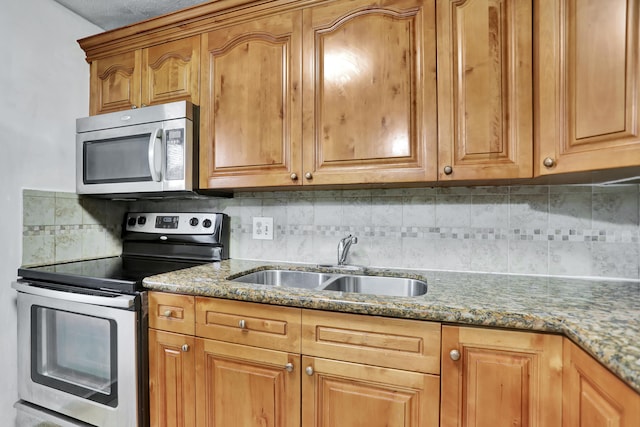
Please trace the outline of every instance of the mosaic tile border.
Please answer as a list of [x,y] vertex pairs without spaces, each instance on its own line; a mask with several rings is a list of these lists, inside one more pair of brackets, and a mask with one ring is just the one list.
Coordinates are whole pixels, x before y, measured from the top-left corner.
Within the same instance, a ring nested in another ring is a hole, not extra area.
[[[591,242],[620,243],[640,243],[640,237],[638,231],[597,229],[586,229],[582,230],[553,228],[547,229],[525,229],[517,228],[511,229],[493,228],[425,227],[378,227],[362,226],[358,227],[346,226],[328,226],[296,225],[286,226],[276,225],[274,231],[276,236],[299,236],[342,237],[347,234],[352,234],[358,236],[376,238],[411,238],[433,240],[443,239],[462,240],[497,240],[542,241]],[[232,232],[248,235],[252,235],[252,226],[245,224],[232,224]]]

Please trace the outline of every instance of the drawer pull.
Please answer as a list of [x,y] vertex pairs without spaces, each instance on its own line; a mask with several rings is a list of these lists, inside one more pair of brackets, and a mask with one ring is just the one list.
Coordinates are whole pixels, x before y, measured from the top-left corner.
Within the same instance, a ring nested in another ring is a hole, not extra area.
[[164,316],[166,317],[170,317],[172,316],[172,312],[171,310],[167,310],[164,312]]
[[456,349],[452,349],[449,354],[451,359],[454,361],[458,361],[460,358],[460,352]]
[[181,348],[182,351],[184,352],[188,352],[190,347],[189,346],[188,344],[183,344]]
[[313,367],[311,366],[307,366],[309,367],[306,367],[305,371],[308,376],[312,376],[314,372]]
[[285,366],[285,370],[288,372],[293,372],[294,368],[294,367],[293,363],[287,363]]
[[246,323],[244,319],[243,319],[239,321],[239,326],[241,329],[245,329],[246,327]]

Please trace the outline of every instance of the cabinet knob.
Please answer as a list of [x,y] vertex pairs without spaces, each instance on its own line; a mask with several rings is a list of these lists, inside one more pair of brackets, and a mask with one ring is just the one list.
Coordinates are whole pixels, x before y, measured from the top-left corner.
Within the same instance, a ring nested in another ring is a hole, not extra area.
[[550,168],[554,166],[555,165],[555,161],[554,159],[550,157],[546,157],[543,161],[543,165],[548,168]]
[[141,105],[142,108],[147,107],[147,105],[143,103]]
[[306,374],[310,376],[313,375],[314,371],[312,366],[309,366],[305,368],[305,370]]
[[290,178],[291,180],[296,181],[298,178],[297,174],[295,173],[291,173]]
[[309,180],[313,178],[313,176],[311,172],[306,172],[305,174],[305,178]]
[[188,352],[190,348],[188,344],[183,344],[181,348],[182,351],[184,352]]
[[131,104],[131,109],[137,109],[138,108],[134,103],[132,106]]
[[293,363],[287,363],[285,366],[285,370],[288,372],[293,372],[294,368],[294,367]]
[[458,361],[460,358],[460,352],[456,349],[452,349],[449,354],[451,359],[454,361]]
[[243,319],[239,321],[239,324],[238,324],[241,329],[245,329],[246,325],[246,323],[244,319]]
[[450,166],[448,165],[443,168],[444,175],[451,175],[453,171],[453,168]]
[[164,316],[167,317],[171,317],[172,313],[172,311],[171,310],[167,310],[164,312]]

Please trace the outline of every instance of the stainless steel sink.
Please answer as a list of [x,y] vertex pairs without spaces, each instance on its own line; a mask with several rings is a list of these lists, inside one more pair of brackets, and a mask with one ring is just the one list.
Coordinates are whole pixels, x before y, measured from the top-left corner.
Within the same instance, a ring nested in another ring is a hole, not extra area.
[[426,282],[414,279],[398,277],[361,275],[287,270],[271,269],[258,271],[241,276],[232,280],[238,282],[259,284],[271,286],[290,287],[309,289],[321,291],[335,291],[377,295],[382,296],[399,296],[414,297],[426,294],[428,289]]
[[411,297],[423,295],[427,293],[427,283],[423,281],[413,279],[396,277],[377,276],[345,275],[336,278],[324,286],[323,290],[348,292],[386,296],[404,296]]
[[251,273],[241,276],[232,280],[237,282],[250,283],[273,286],[292,287],[308,289],[317,289],[324,283],[337,275],[316,272],[281,270],[272,269],[274,270],[264,270]]

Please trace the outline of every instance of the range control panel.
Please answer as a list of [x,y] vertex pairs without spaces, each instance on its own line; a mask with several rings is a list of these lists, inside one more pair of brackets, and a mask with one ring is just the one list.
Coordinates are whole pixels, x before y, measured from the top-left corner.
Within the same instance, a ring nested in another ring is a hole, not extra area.
[[214,213],[137,213],[131,212],[126,215],[125,225],[126,231],[161,234],[213,234],[215,230],[216,220],[220,214]]

